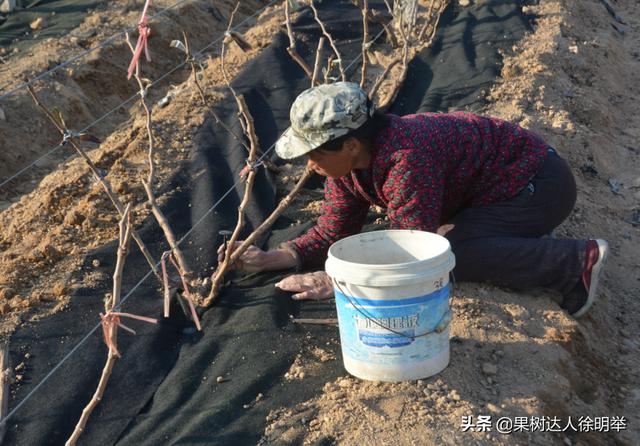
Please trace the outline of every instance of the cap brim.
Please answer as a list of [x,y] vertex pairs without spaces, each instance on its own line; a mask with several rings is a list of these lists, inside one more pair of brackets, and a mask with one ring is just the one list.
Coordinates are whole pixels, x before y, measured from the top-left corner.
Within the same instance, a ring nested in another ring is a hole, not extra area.
[[315,149],[316,148],[303,139],[295,135],[291,127],[289,127],[276,142],[275,150],[278,156],[283,159],[291,159],[299,157]]

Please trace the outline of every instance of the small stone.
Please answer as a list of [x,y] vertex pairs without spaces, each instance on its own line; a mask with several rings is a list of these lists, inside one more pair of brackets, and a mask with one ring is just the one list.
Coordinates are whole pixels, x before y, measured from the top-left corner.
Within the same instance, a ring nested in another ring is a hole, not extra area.
[[15,380],[18,382],[21,382],[24,378],[24,376],[20,374],[19,374],[15,376]]
[[226,379],[222,376],[219,376],[216,378],[216,382],[219,384],[224,382],[228,380]]
[[26,352],[28,353],[25,353],[24,357],[25,359],[29,359],[31,357],[30,353]]
[[29,24],[31,25],[29,25],[32,30],[37,30],[43,27],[44,25],[44,21],[43,17],[39,17],[34,21]]
[[498,370],[497,366],[498,365],[486,362],[482,364],[482,372],[486,375],[492,376],[497,374]]
[[463,7],[466,7],[470,5],[471,3],[471,1],[469,0],[458,0],[459,5]]
[[25,366],[24,362],[20,362],[15,368],[15,371],[18,372],[24,370]]
[[344,388],[350,388],[352,385],[351,381],[349,379],[345,378],[344,378],[337,382],[339,387]]
[[93,267],[99,267],[101,263],[99,259],[95,259],[91,261],[93,262],[92,263]]
[[252,406],[249,404],[244,404],[243,407],[243,409],[248,409]]
[[431,392],[428,388],[424,388],[426,389],[423,389],[423,393],[426,397],[430,397],[431,393]]

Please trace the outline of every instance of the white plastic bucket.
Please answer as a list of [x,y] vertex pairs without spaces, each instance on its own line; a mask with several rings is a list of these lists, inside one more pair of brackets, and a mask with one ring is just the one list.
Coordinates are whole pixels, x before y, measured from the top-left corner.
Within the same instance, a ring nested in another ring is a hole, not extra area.
[[342,352],[346,371],[359,378],[380,381],[399,381],[420,379],[439,373],[449,364],[449,324],[451,317],[449,302],[449,272],[455,267],[455,259],[447,239],[434,233],[411,230],[385,230],[365,233],[341,239],[330,247],[326,264],[326,271],[334,283]]

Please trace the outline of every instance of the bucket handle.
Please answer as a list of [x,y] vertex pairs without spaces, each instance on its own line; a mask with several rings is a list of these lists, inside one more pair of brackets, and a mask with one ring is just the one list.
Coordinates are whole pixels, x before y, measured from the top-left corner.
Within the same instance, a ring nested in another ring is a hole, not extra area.
[[413,336],[409,336],[404,333],[397,331],[383,325],[366,313],[362,307],[357,306],[348,294],[344,292],[344,291],[335,278],[331,278],[334,284],[342,294],[361,315],[371,322],[388,331],[395,334],[412,340],[429,335],[433,333],[441,333],[448,327],[452,319],[452,314],[450,308],[447,309],[440,320],[436,325],[434,329],[418,335]]

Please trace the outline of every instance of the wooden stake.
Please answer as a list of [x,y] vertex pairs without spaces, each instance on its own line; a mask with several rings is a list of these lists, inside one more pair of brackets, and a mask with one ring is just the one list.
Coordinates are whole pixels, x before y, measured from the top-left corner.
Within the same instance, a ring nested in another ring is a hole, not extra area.
[[[9,342],[4,342],[0,347],[0,420],[4,420],[8,413],[8,405],[10,394],[9,388],[11,377],[11,369],[9,363]],[[0,425],[0,444],[2,444],[4,436],[6,432],[7,422],[3,421]]]
[[320,64],[322,57],[323,49],[325,41],[325,37],[320,37],[317,48],[315,61],[313,74],[311,80],[311,87],[313,87],[317,84],[319,84],[318,78],[320,71]]

